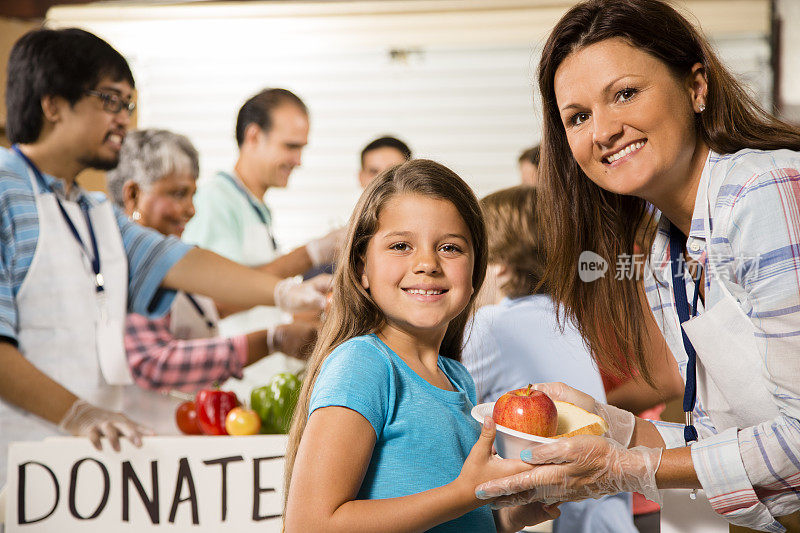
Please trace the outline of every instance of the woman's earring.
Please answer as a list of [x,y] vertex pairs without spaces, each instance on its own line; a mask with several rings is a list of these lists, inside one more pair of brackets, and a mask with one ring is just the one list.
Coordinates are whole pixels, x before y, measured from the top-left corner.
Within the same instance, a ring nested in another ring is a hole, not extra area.
[[141,220],[141,214],[138,210],[134,210],[131,216],[131,217],[133,221],[137,221]]
[[706,109],[706,105],[703,103],[699,103],[698,108],[700,113],[701,113]]

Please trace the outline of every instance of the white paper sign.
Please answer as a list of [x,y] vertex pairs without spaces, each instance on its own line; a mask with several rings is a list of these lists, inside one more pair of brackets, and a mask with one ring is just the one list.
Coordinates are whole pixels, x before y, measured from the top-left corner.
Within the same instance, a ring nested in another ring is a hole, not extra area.
[[96,451],[87,438],[52,438],[37,442],[13,442],[9,448],[5,533],[74,532],[98,531],[107,532],[195,532],[200,531],[277,532],[281,530],[284,456],[287,442],[286,435],[260,435],[243,437],[148,437],[140,449],[123,440],[121,452],[115,452],[106,445],[104,451]]

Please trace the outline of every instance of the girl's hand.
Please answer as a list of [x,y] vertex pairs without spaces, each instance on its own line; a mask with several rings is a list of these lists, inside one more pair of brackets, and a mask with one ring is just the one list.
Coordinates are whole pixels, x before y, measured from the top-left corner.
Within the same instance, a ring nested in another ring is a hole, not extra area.
[[559,504],[547,505],[537,501],[514,507],[508,507],[494,511],[496,524],[498,532],[516,532],[525,527],[539,524],[548,520],[554,520],[560,516]]
[[626,447],[630,444],[636,421],[635,416],[631,413],[613,406],[596,402],[591,396],[560,382],[535,384],[532,388],[544,392],[552,399],[571,403],[591,413],[596,414],[605,420],[608,425],[608,429],[605,436]]
[[495,423],[490,416],[485,416],[480,436],[467,457],[456,481],[467,487],[472,491],[480,484],[490,480],[509,476],[531,470],[531,466],[520,460],[512,459],[503,459],[493,454],[492,448],[496,431]]
[[522,456],[525,461],[539,466],[527,472],[483,484],[476,489],[476,496],[481,499],[492,499],[500,496],[515,495],[495,502],[495,506],[517,505],[532,501],[551,503],[558,501],[574,501],[622,492],[639,492],[652,501],[660,502],[660,497],[654,476],[660,463],[662,448],[637,447],[629,449],[610,439],[602,437],[582,435],[560,440],[551,444],[543,444],[523,451]]

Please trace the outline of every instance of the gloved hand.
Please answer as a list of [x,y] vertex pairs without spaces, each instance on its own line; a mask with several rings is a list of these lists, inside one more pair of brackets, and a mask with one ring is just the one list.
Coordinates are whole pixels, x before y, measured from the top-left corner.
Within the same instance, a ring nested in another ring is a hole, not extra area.
[[102,409],[94,406],[79,398],[72,405],[58,425],[59,428],[75,436],[87,436],[97,450],[102,450],[101,438],[106,436],[115,452],[120,450],[119,440],[121,435],[129,438],[136,448],[142,445],[142,435],[155,435],[154,430],[134,422],[121,413]]
[[559,382],[553,383],[542,383],[533,385],[534,389],[544,392],[552,399],[571,403],[591,413],[597,414],[605,420],[609,427],[605,436],[626,447],[630,444],[635,425],[635,416],[631,413],[613,406],[596,402],[592,396]]
[[[480,436],[468,455],[457,478],[454,483],[459,484],[472,493],[475,489],[476,485],[492,478],[530,472],[530,466],[516,459],[503,459],[493,453],[493,444],[496,433],[496,426],[492,418],[487,416],[484,420]],[[498,531],[518,531],[525,526],[537,524],[546,520],[555,518],[561,513],[557,508],[543,505],[539,502],[535,502],[528,505],[502,510],[499,515],[500,521]]]
[[523,451],[521,457],[525,462],[538,466],[527,472],[485,483],[477,487],[476,496],[482,500],[509,495],[514,495],[496,500],[493,505],[499,507],[518,505],[532,501],[541,501],[548,504],[558,501],[574,501],[622,492],[640,492],[648,499],[660,503],[661,499],[655,480],[655,474],[659,466],[662,452],[661,448],[634,447],[629,449],[608,438],[596,436],[581,435],[533,447]]
[[341,249],[346,235],[346,228],[342,227],[334,230],[322,237],[308,242],[305,247],[314,267],[327,264],[333,263],[337,252]]
[[478,485],[487,481],[529,471],[531,467],[518,459],[504,459],[493,453],[493,445],[496,432],[496,424],[490,416],[485,416],[480,435],[463,464],[459,475],[455,482],[461,483],[471,491]]
[[292,322],[294,323],[282,324],[274,327],[268,335],[270,352],[274,351],[278,351],[295,358],[304,360],[308,358],[317,339],[318,329],[315,325],[303,322]]
[[300,276],[283,279],[276,284],[274,291],[274,298],[276,306],[287,312],[308,311],[317,311],[323,309],[327,301],[326,296],[331,289],[332,277],[328,274],[321,274],[304,282]]

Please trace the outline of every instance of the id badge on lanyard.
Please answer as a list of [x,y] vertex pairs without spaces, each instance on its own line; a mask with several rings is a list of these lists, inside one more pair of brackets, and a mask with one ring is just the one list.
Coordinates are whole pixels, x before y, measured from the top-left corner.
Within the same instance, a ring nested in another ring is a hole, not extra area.
[[[679,319],[681,325],[697,315],[699,295],[700,278],[702,274],[702,264],[695,280],[695,289],[691,307],[689,306],[684,277],[684,258],[683,251],[686,238],[674,224],[670,224],[669,232],[670,244],[670,255],[673,295]],[[696,402],[697,389],[696,376],[696,351],[685,331],[680,327],[684,348],[688,358],[686,372],[686,380],[683,403],[683,409],[685,413],[684,439],[687,446],[698,439],[698,433],[693,423],[693,412]],[[689,494],[692,499],[696,499],[696,489]]]
[[97,353],[101,370],[107,382],[114,384],[128,384],[132,383],[122,342],[124,330],[124,324],[122,319],[112,319],[109,309],[108,297],[105,290],[105,281],[101,268],[100,256],[94,229],[88,209],[85,204],[80,203],[80,209],[84,217],[89,236],[91,251],[87,248],[76,227],[63,205],[59,197],[47,183],[38,167],[15,145],[11,147],[26,163],[34,174],[39,188],[52,194],[63,218],[71,233],[90,264],[92,269],[98,315],[95,330],[95,336]]
[[58,207],[73,236],[81,249],[89,260],[94,274],[95,289],[98,294],[104,292],[104,278],[101,271],[100,257],[94,230],[88,210],[85,205],[81,204],[80,207],[85,219],[89,234],[92,249],[90,253],[83,241],[77,229],[65,209],[58,196],[47,183],[36,165],[19,149],[18,145],[14,144],[12,148],[27,164],[33,171],[40,189],[47,191],[53,194]]

